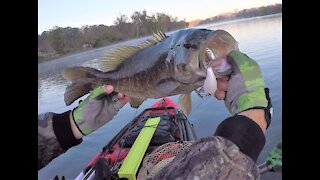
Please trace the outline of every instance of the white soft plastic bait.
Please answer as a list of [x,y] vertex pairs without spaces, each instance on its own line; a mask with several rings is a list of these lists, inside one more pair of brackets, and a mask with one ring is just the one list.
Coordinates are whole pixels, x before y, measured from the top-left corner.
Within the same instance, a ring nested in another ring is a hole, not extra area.
[[207,70],[207,74],[204,84],[204,89],[207,94],[210,95],[214,96],[215,94],[216,89],[217,91],[217,83],[216,76],[215,76],[213,71],[211,67],[208,67]]

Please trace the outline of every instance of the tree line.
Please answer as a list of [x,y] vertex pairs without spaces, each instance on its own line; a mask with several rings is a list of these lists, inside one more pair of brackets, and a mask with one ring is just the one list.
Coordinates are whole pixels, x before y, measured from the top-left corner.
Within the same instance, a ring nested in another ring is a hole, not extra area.
[[38,35],[38,60],[48,59],[73,52],[99,47],[120,41],[148,35],[159,30],[166,32],[186,27],[187,25],[186,20],[178,20],[178,18],[164,13],[155,13],[148,15],[146,10],[142,11],[135,11],[130,17],[131,21],[129,23],[129,16],[122,14],[116,18],[113,25],[109,26],[103,25],[104,24],[90,26],[86,25],[80,28],[64,27],[60,27],[56,26],[48,31],[44,31],[41,35]]
[[209,18],[203,20],[198,23],[198,25],[208,24],[211,23],[224,21],[242,18],[246,18],[260,16],[268,15],[273,14],[281,13],[282,11],[282,4],[275,4],[273,5],[263,6],[256,8],[244,9],[239,11],[236,9],[233,13],[229,14],[223,14],[219,15]]
[[48,31],[44,31],[41,35],[38,35],[38,62],[70,53],[99,47],[133,38],[149,35],[158,30],[166,31],[170,31],[182,28],[229,20],[274,14],[282,12],[282,4],[276,4],[274,5],[264,6],[256,8],[244,9],[239,11],[236,9],[233,13],[223,14],[195,22],[187,22],[184,20],[178,20],[178,18],[165,13],[155,13],[148,15],[146,10],[142,11],[136,11],[129,17],[123,14],[116,18],[113,25],[109,26],[103,25],[104,24],[90,26],[86,25],[80,28],[64,27],[60,27],[56,26]]

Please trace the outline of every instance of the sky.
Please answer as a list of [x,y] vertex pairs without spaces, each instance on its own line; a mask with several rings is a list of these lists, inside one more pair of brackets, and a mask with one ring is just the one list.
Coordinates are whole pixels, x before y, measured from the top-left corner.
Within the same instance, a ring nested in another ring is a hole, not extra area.
[[123,14],[127,15],[129,19],[133,12],[146,10],[148,15],[159,12],[168,14],[178,18],[180,20],[192,21],[198,19],[203,19],[217,15],[226,12],[232,12],[236,10],[241,10],[247,8],[256,7],[278,3],[282,3],[282,0],[156,0],[158,1],[152,0],[38,0],[38,34],[51,29],[55,26],[64,27],[77,27],[79,28],[84,25],[96,25],[103,24],[108,26],[113,25],[116,18]]

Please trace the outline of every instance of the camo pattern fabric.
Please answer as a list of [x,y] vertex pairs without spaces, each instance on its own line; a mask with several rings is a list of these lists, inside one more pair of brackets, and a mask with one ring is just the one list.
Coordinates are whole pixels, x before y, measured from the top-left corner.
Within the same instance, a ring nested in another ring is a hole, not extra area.
[[[230,179],[245,180],[251,180],[260,179],[259,169],[253,160],[248,156],[239,151],[239,148],[232,142],[222,137],[216,136],[203,138],[195,142],[188,148],[181,152],[173,159],[165,166],[154,176],[147,178],[158,180],[166,179],[187,180],[209,179],[220,180]],[[148,170],[152,173],[152,168]]]
[[60,154],[64,153],[64,151],[60,145],[55,135],[52,124],[52,118],[54,114],[54,113],[49,112],[47,113],[38,115],[38,169],[40,169],[46,165],[53,159],[60,155]]
[[228,91],[226,95],[225,103],[227,108],[232,114],[236,114],[250,108],[257,107],[267,107],[268,101],[267,101],[264,88],[265,88],[265,84],[262,76],[260,68],[256,61],[255,61],[246,55],[238,51],[233,51],[227,55],[227,61],[231,66],[233,71],[230,77]]

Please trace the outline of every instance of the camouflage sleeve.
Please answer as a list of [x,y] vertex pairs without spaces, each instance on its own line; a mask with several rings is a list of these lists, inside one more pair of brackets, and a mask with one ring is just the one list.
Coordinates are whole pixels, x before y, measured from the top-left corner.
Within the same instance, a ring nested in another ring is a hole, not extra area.
[[[180,152],[171,162],[166,165],[151,178],[152,180],[169,179],[184,179],[188,180],[197,179],[214,179],[218,180],[227,179],[241,179],[245,180],[254,179],[260,179],[259,169],[253,160],[248,156],[240,151],[238,146],[232,142],[225,138],[216,136],[199,139],[190,146],[183,151]],[[157,165],[153,168],[158,168]]]
[[51,160],[55,158],[64,152],[58,141],[53,129],[52,121],[54,113],[49,112],[49,113],[42,114],[38,115],[38,169],[40,169],[48,164]]
[[79,144],[82,142],[82,139],[76,139],[72,131],[69,117],[70,111],[68,111],[61,114],[57,114],[50,112],[43,114],[38,115],[38,170],[45,166],[55,158],[66,151],[70,148]]
[[[265,137],[260,127],[248,117],[240,115],[235,115],[224,120],[218,127],[213,137],[203,138],[194,142],[192,145],[179,152],[170,149],[170,152],[175,152],[176,156],[167,156],[168,153],[162,149],[157,151],[166,154],[167,159],[162,159],[157,157],[149,158],[152,161],[143,162],[147,168],[141,168],[145,171],[139,172],[141,179],[214,179],[260,179],[259,169],[255,163],[265,143]],[[159,159],[161,160],[154,165],[152,165],[153,159]],[[159,156],[156,151],[156,156],[163,157]]]

